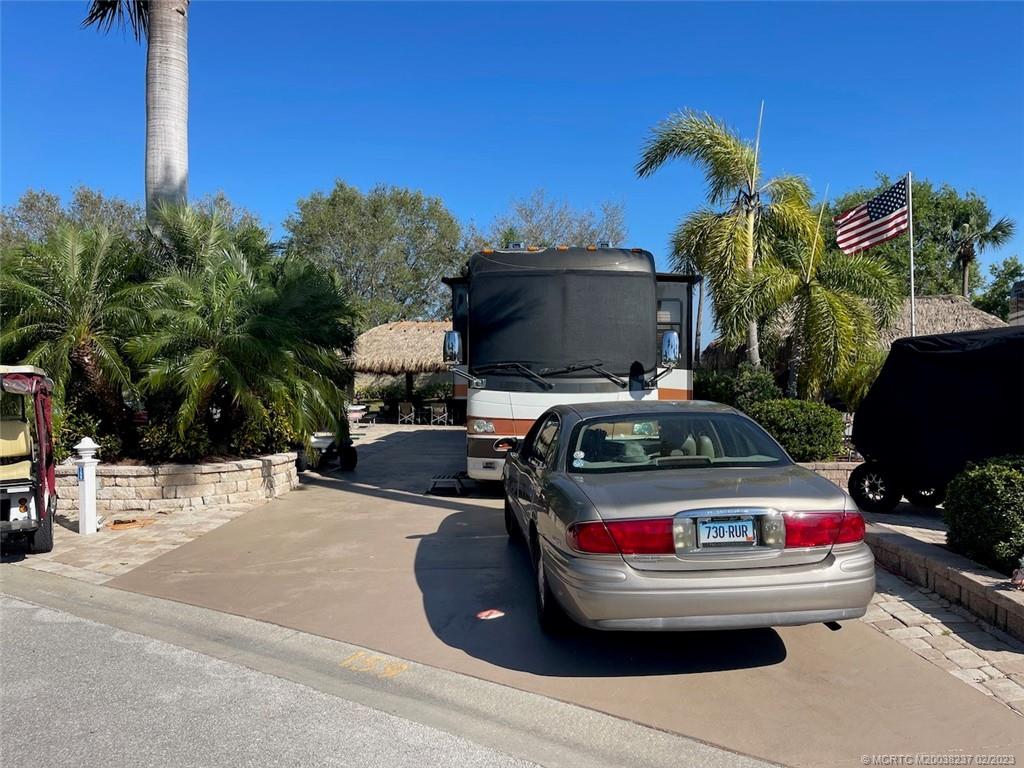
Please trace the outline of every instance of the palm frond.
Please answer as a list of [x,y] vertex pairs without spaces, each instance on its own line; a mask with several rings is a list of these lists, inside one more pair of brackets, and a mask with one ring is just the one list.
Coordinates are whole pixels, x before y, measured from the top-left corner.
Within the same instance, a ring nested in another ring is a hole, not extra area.
[[730,128],[706,113],[685,110],[671,116],[653,128],[642,149],[641,157],[635,168],[637,175],[643,177],[650,176],[670,159],[689,158],[702,168],[708,188],[708,201],[714,205],[730,200],[741,188],[752,186],[756,173],[753,147],[744,141]]
[[149,5],[147,0],[92,0],[86,16],[82,23],[83,27],[96,26],[103,32],[108,32],[114,27],[130,29],[138,42],[148,34],[149,16]]

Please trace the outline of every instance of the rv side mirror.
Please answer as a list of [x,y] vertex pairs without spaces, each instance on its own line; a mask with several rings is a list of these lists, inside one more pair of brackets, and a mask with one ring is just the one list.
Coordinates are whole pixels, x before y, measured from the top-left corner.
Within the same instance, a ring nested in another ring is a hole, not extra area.
[[661,366],[669,368],[673,368],[678,365],[680,358],[680,340],[677,331],[665,331],[662,338],[661,351]]
[[452,330],[445,333],[443,345],[443,360],[446,364],[455,365],[462,363],[462,342],[460,333],[456,331]]
[[513,451],[517,449],[519,442],[517,437],[503,437],[494,441],[492,446],[495,451]]

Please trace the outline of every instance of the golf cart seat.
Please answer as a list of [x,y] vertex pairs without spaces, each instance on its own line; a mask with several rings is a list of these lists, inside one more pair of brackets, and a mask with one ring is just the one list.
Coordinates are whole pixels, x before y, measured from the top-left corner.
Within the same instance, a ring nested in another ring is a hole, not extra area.
[[27,422],[15,420],[1,420],[0,425],[0,481],[30,480],[32,473],[32,463],[31,459],[32,445],[30,426]]

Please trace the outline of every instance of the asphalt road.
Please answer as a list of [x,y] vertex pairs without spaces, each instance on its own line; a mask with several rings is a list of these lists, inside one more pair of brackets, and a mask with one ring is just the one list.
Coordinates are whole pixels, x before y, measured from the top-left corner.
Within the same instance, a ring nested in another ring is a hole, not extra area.
[[0,739],[0,764],[22,768],[74,766],[172,766],[176,768],[334,766],[437,768],[467,767],[524,768],[533,765],[439,730],[405,720],[287,680],[143,636],[14,599],[0,598],[3,727]]

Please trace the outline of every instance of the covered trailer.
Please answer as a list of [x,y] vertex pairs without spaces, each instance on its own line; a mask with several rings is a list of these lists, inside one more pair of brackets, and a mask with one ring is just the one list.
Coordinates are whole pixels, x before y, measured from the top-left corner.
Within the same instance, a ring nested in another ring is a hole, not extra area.
[[947,484],[970,462],[1008,454],[1024,454],[1024,326],[901,339],[894,342],[881,372],[854,416],[853,444],[866,461],[851,474],[849,491],[862,510],[878,512],[891,511],[904,495],[913,503],[934,506],[942,502]]

